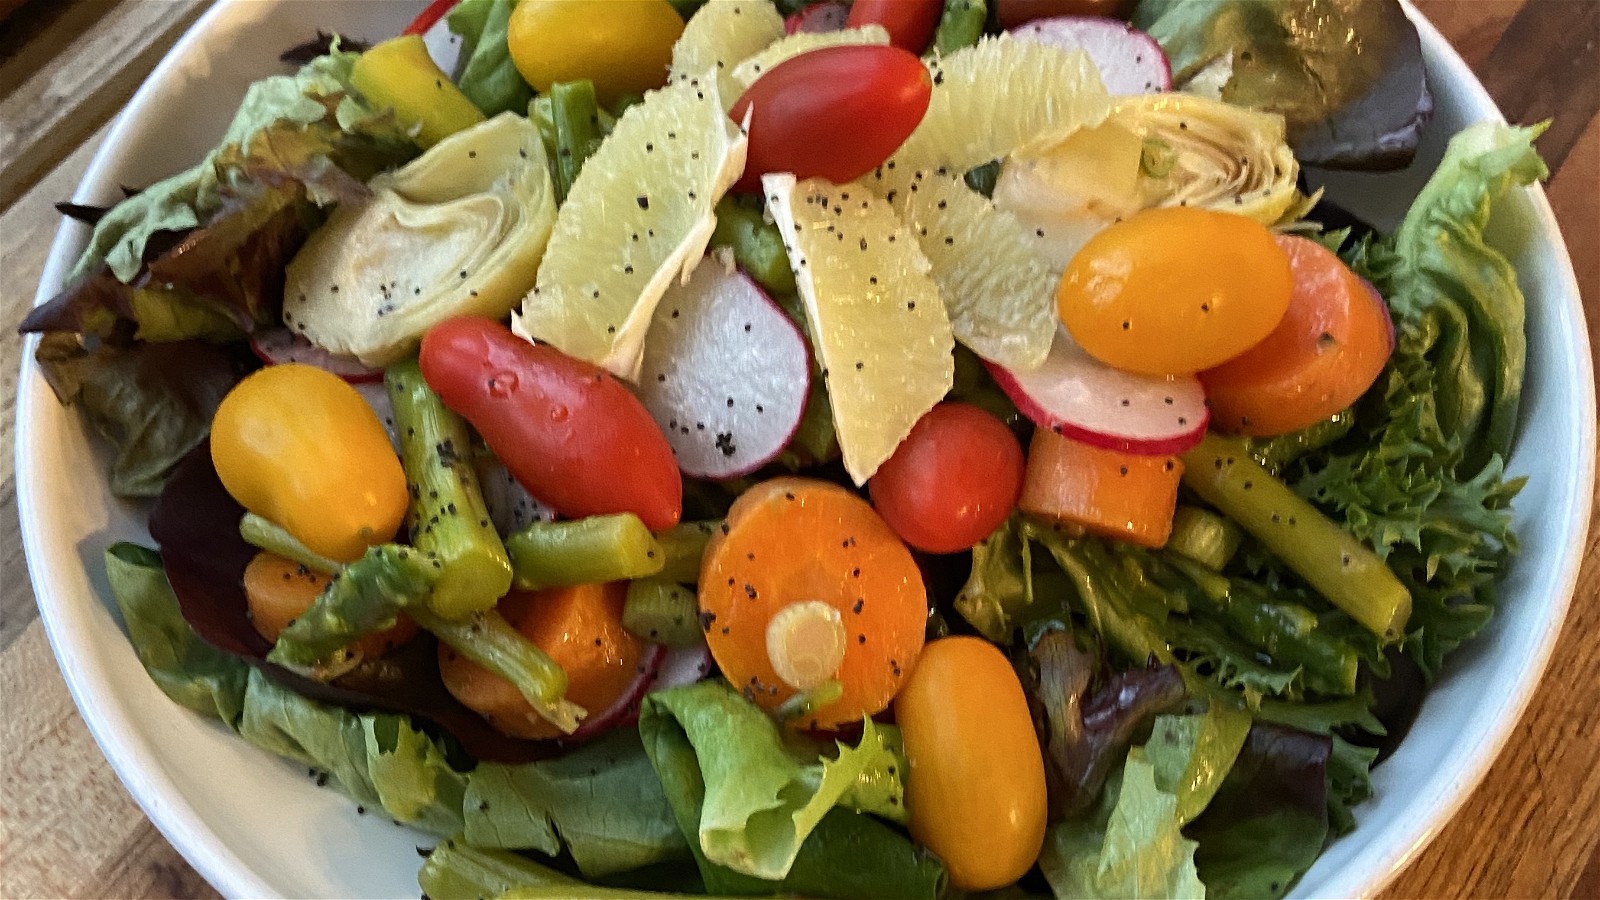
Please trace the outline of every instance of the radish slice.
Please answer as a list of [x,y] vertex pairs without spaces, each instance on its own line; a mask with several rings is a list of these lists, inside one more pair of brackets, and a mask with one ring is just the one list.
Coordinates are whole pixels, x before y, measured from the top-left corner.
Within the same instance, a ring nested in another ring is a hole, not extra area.
[[529,493],[501,462],[488,454],[476,458],[475,467],[487,510],[498,533],[505,536],[522,529],[533,523],[554,521],[557,517],[554,509]]
[[459,0],[433,0],[428,7],[401,32],[402,35],[425,35],[438,23],[458,4]]
[[1064,436],[1102,448],[1137,454],[1175,454],[1195,446],[1203,438],[1210,415],[1201,384],[1195,377],[1140,375],[1119,370],[1092,358],[1075,343],[1064,328],[1059,328],[1047,359],[1036,371],[1016,372],[986,361],[985,365],[996,382],[1027,418]]
[[600,711],[591,711],[574,732],[560,739],[563,743],[580,742],[596,736],[608,730],[636,722],[643,697],[655,682],[663,660],[667,655],[667,648],[660,644],[648,644],[642,654],[635,678],[611,705]]
[[383,370],[368,367],[352,357],[333,354],[319,347],[287,328],[275,328],[254,333],[249,340],[252,350],[265,364],[301,363],[318,367],[337,375],[349,383],[382,382]]
[[849,13],[849,4],[835,0],[825,0],[807,6],[787,17],[784,24],[786,35],[801,33],[818,33],[844,30]]
[[1016,38],[1033,40],[1068,50],[1084,50],[1099,70],[1108,92],[1114,96],[1164,92],[1172,89],[1171,65],[1159,44],[1147,34],[1119,20],[1087,16],[1064,16],[1032,21],[1011,30]]
[[791,439],[804,411],[810,380],[809,352],[797,325],[747,276],[713,261],[698,266],[687,282],[673,285],[662,299],[654,315],[643,354],[638,387],[639,398],[665,433],[683,473],[696,478],[725,479],[749,473],[778,455]]
[[708,645],[703,640],[690,647],[668,649],[661,665],[655,681],[650,687],[648,692],[654,692],[695,683],[710,675],[714,667],[714,662]]

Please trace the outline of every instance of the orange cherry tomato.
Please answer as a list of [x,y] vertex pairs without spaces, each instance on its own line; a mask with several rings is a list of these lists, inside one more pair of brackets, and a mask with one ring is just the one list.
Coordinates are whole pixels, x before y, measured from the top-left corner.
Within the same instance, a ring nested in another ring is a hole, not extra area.
[[1219,365],[1262,340],[1277,326],[1287,308],[1294,283],[1288,257],[1265,226],[1239,215],[1185,207],[1144,210],[1099,232],[1071,259],[1058,288],[1057,301],[1060,318],[1084,351],[1110,365],[1128,371],[1156,375],[1187,375]]
[[871,24],[881,25],[888,32],[891,45],[919,55],[927,48],[934,35],[944,8],[943,0],[853,0],[846,22],[846,28],[853,28]]
[[906,779],[906,806],[912,836],[946,863],[952,886],[965,891],[991,890],[1013,883],[1035,863],[1045,835],[1047,804],[1043,758],[1022,686],[1009,661],[997,647],[980,638],[959,635],[930,642],[893,705],[910,767]]
[[[513,591],[500,601],[498,609],[508,622],[564,669],[568,678],[566,698],[596,716],[617,702],[638,676],[646,642],[623,629],[621,620],[626,597],[626,582],[553,588],[532,592]],[[532,739],[557,738],[561,732],[537,714],[513,685],[441,643],[439,649],[440,674],[447,689],[466,706],[482,715],[493,727],[511,736]]]
[[883,463],[868,485],[874,508],[909,545],[929,553],[952,553],[971,548],[1001,525],[1014,508],[1022,485],[1023,455],[1016,437],[1000,420],[978,407],[961,403],[941,403],[922,417],[889,459]]
[[1288,310],[1278,326],[1263,340],[1240,355],[1199,375],[1212,408],[1212,422],[1219,430],[1254,436],[1269,436],[1298,430],[1342,411],[1361,397],[1380,375],[1393,347],[1393,328],[1386,305],[1377,293],[1330,251],[1305,237],[1279,236],[1278,243],[1287,252],[1294,275],[1294,287]]

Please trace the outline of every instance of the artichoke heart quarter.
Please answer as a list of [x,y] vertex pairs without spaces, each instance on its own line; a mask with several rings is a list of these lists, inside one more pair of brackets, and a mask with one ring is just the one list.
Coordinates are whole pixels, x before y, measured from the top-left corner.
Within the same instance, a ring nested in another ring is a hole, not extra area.
[[505,316],[532,286],[555,219],[554,191],[538,130],[527,119],[507,113],[444,139],[408,165],[370,181],[372,196],[362,203],[341,205],[311,236],[287,268],[284,303],[284,325],[330,352],[355,356],[368,366],[385,366],[413,352],[428,327],[457,315]]
[[1143,136],[1139,185],[1143,207],[1168,206],[1195,206],[1244,215],[1265,225],[1275,225],[1301,207],[1302,198],[1297,189],[1298,164],[1285,138],[1285,121],[1280,115],[1259,112],[1196,95],[1152,94],[1120,99],[1112,118]]

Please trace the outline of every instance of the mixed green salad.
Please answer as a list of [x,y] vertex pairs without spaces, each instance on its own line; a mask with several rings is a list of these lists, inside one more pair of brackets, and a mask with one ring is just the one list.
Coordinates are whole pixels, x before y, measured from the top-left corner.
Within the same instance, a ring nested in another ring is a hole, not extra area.
[[[115,446],[108,484],[118,496],[150,499],[153,548],[117,543],[105,567],[138,659],[168,696],[396,821],[438,835],[418,878],[428,898],[687,895],[838,897],[1280,897],[1358,817],[1372,768],[1398,744],[1449,654],[1485,626],[1512,554],[1510,455],[1526,356],[1523,301],[1511,266],[1483,237],[1495,198],[1545,175],[1532,128],[1483,123],[1456,135],[1398,229],[1382,235],[1307,188],[1300,164],[1385,169],[1409,165],[1432,107],[1416,34],[1397,3],[1372,0],[467,0],[434,3],[406,34],[375,43],[319,34],[248,91],[221,142],[205,159],[106,208],[62,205],[95,230],[65,289],[24,321],[49,384]],[[445,27],[460,54],[441,70],[421,35]]]

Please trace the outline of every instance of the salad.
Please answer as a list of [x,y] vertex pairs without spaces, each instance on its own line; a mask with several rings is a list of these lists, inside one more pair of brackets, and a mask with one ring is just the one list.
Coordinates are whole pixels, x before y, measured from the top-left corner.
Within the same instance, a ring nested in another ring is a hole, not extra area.
[[1482,124],[1459,134],[1399,229],[1383,236],[1326,203],[1300,178],[1300,165],[1389,167],[1407,162],[1430,106],[1413,32],[1393,3],[925,2],[468,0],[434,5],[462,50],[447,74],[415,33],[367,45],[339,35],[295,48],[285,73],[253,85],[219,147],[197,165],[106,209],[74,207],[96,230],[68,288],[28,317],[50,383],[116,445],[111,486],[150,505],[152,547],[114,545],[105,567],[139,659],[168,696],[396,820],[438,835],[418,878],[428,897],[626,895],[642,890],[737,896],[1280,896],[1358,816],[1370,770],[1402,737],[1429,681],[1493,613],[1495,580],[1517,547],[1507,508],[1521,483],[1501,470],[1514,436],[1525,346],[1515,273],[1481,237],[1495,196],[1542,176],[1532,129]]

